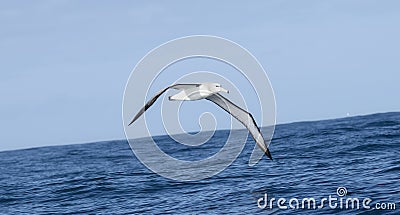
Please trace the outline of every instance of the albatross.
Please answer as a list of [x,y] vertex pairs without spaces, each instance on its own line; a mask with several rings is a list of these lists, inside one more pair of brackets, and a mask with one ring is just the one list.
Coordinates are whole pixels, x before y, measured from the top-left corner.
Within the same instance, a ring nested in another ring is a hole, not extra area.
[[157,99],[165,92],[170,89],[180,90],[180,92],[174,95],[169,97],[169,101],[189,101],[205,99],[210,101],[214,103],[220,107],[231,115],[244,125],[249,131],[251,135],[257,144],[267,157],[272,160],[272,156],[259,128],[256,123],[252,115],[252,114],[241,108],[226,98],[222,96],[219,92],[229,93],[229,91],[225,89],[218,83],[200,83],[198,84],[174,84],[165,88],[161,90],[144,105],[134,117],[128,126],[134,123],[150,106],[154,104]]

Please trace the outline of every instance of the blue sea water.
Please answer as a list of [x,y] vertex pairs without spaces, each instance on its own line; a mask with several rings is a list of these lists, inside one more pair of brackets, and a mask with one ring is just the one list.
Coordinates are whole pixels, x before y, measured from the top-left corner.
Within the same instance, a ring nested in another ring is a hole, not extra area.
[[[126,140],[108,141],[84,144],[36,148],[21,150],[0,152],[0,214],[175,214],[322,214],[400,214],[400,113],[385,113],[331,120],[295,123],[278,125],[270,147],[274,160],[270,161],[264,157],[255,167],[249,167],[247,162],[255,142],[249,138],[245,148],[236,161],[222,172],[210,178],[194,182],[181,182],[164,178],[148,170],[135,156]],[[260,209],[256,202],[267,194],[269,199],[274,198],[298,199],[309,198],[321,199],[330,195],[338,197],[336,192],[338,187],[347,187],[347,198],[371,198],[370,209],[351,209],[340,208],[332,209],[326,205],[321,209],[279,209],[276,204],[271,208]],[[205,150],[190,151],[190,146],[177,150],[178,145],[167,136],[155,136],[156,142],[160,142],[163,150],[176,156],[204,157],[204,153],[213,153],[218,150],[229,131],[217,131]],[[396,203],[396,210],[379,210],[374,208],[376,203]]]

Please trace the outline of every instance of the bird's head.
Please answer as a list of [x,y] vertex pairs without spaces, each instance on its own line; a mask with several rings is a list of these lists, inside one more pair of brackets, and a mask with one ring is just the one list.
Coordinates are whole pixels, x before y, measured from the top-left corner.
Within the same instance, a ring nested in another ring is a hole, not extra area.
[[216,83],[210,83],[207,85],[209,85],[208,87],[210,91],[215,93],[222,92],[229,93],[229,91],[228,90],[223,88],[221,85],[222,84]]

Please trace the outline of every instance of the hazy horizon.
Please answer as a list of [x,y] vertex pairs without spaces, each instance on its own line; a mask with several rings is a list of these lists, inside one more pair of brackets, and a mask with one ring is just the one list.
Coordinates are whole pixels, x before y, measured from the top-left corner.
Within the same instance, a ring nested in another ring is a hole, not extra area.
[[[53,145],[38,146],[23,148],[0,150],[0,152],[7,151],[22,150],[27,149],[31,149],[43,147],[62,146],[80,144],[89,144],[99,142],[117,141],[121,140],[125,140],[127,138],[123,137],[125,138],[113,139],[105,139],[91,140],[84,142],[77,142],[61,144]],[[381,112],[371,113],[359,115],[350,116],[335,118],[331,118],[315,120],[308,120],[298,121],[279,123],[275,125],[279,126],[286,125],[296,123],[313,122],[324,121],[328,121],[338,119],[350,118],[355,117],[360,117],[379,114],[398,113],[400,113],[400,111],[391,111],[387,112]],[[238,129],[231,129],[234,130],[247,130],[245,127]],[[156,136],[163,136],[168,134],[159,134],[157,135],[153,135]],[[212,132],[212,130],[205,130],[202,132]],[[230,130],[228,129],[219,129],[215,131],[219,131],[224,130]],[[140,139],[145,138],[147,137],[138,137],[134,139]],[[191,132],[198,132],[196,131],[188,131]]]

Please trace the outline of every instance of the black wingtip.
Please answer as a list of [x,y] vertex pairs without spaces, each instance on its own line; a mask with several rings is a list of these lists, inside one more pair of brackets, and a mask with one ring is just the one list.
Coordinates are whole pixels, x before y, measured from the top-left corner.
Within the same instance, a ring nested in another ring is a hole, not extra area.
[[136,120],[132,120],[128,125],[129,127],[132,123],[133,125],[133,122]]
[[272,160],[273,160],[272,156],[268,148],[267,149],[265,153],[266,156]]

